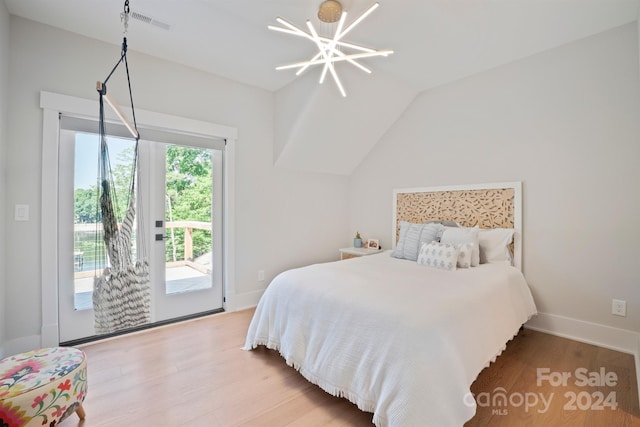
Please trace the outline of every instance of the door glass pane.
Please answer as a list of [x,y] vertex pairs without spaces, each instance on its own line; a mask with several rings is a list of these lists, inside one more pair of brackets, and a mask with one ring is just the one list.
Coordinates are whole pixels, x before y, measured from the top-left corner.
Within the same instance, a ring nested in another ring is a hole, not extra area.
[[174,145],[166,145],[165,214],[165,256],[165,291],[167,295],[207,289],[212,287],[212,172],[213,167],[212,150]]
[[[76,133],[75,138],[74,179],[74,300],[74,309],[79,310],[92,309],[92,301],[94,276],[99,275],[106,266],[107,262],[103,239],[101,219],[97,198],[99,137],[95,134]],[[122,218],[128,202],[131,182],[132,163],[134,153],[135,141],[126,139],[114,138],[108,138],[109,153],[115,189],[115,207],[118,220]],[[131,239],[134,243],[133,253],[135,257],[135,236]]]

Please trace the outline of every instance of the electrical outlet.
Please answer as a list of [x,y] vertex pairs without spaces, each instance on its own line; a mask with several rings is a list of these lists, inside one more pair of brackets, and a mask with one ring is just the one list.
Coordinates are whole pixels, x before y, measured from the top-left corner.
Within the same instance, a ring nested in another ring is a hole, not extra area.
[[612,314],[625,317],[626,315],[626,301],[622,300],[613,299],[612,302]]
[[264,281],[265,279],[264,270],[259,270],[257,275],[258,279],[258,281]]

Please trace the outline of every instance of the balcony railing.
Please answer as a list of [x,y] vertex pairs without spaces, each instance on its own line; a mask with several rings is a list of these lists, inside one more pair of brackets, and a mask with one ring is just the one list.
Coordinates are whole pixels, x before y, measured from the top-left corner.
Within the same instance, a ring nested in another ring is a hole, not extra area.
[[[166,234],[164,239],[172,242],[172,248],[176,247],[176,237],[172,230],[178,229],[182,229],[184,238],[184,249],[181,257],[173,253],[173,260],[166,262],[166,267],[171,268],[186,265],[199,271],[204,274],[210,274],[210,267],[193,262],[194,258],[193,245],[193,230],[202,230],[211,232],[212,228],[211,222],[195,221],[167,221],[165,224]],[[92,259],[96,251],[83,251],[76,248],[74,251],[74,257],[75,277],[79,278],[93,276],[96,270],[101,270],[103,266],[98,266],[98,260]],[[102,223],[82,223],[80,224],[74,224],[74,234],[76,237],[80,233],[92,233],[91,241],[95,241],[95,232],[102,234]],[[102,244],[102,239],[99,235],[98,244]],[[85,270],[85,266],[90,268]],[[75,240],[79,240],[78,236]]]
[[[210,222],[189,221],[172,221],[165,224],[167,234],[176,229],[184,229],[184,258],[165,262],[165,280],[164,289],[167,294],[173,294],[211,288],[211,255],[201,263],[194,261],[193,230],[203,230],[211,232],[212,228]],[[105,252],[96,253],[96,245],[102,245],[102,224],[74,224],[74,233],[76,248],[74,252],[74,306],[76,310],[92,309],[91,297],[93,289],[94,276],[102,273],[105,261],[99,257]],[[171,236],[165,236],[165,240],[171,240]],[[85,248],[84,252],[78,248]],[[175,239],[181,238],[174,235]]]
[[[180,228],[184,229],[184,260],[193,260],[193,229],[211,231],[212,227],[210,222],[188,221],[172,221],[164,223],[167,230],[172,230],[176,228]],[[164,239],[168,239],[166,235]]]

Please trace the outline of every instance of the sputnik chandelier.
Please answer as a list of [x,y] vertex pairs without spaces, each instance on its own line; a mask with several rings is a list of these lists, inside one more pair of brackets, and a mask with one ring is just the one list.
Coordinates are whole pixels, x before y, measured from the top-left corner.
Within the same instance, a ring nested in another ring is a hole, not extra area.
[[[321,85],[324,81],[328,71],[331,75],[342,96],[346,98],[346,93],[333,65],[337,62],[346,61],[368,74],[372,71],[355,60],[359,59],[377,56],[388,56],[394,52],[390,50],[377,50],[341,40],[379,6],[377,2],[370,7],[360,16],[345,28],[345,23],[347,16],[347,12],[343,10],[341,4],[335,0],[326,0],[319,6],[318,17],[322,22],[329,23],[338,22],[335,32],[332,38],[320,36],[310,20],[306,21],[308,33],[280,17],[275,20],[283,27],[269,25],[268,29],[305,38],[315,43],[319,51],[309,60],[276,67],[276,70],[298,69],[295,75],[299,75],[313,65],[324,65],[319,81]],[[350,49],[351,53],[342,52]]]

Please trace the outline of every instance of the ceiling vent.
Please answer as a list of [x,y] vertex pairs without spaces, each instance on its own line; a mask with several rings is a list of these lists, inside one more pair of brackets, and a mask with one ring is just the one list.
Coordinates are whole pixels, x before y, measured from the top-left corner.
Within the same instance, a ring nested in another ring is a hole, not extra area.
[[148,15],[135,10],[131,10],[130,14],[131,18],[135,19],[142,22],[158,27],[167,31],[171,30],[171,24],[158,20]]

